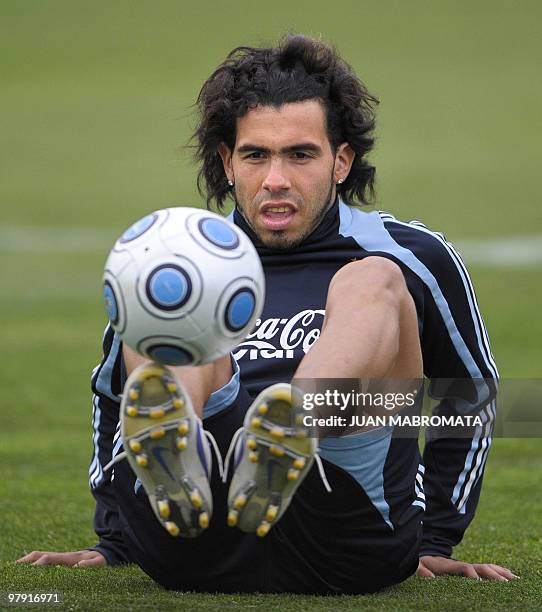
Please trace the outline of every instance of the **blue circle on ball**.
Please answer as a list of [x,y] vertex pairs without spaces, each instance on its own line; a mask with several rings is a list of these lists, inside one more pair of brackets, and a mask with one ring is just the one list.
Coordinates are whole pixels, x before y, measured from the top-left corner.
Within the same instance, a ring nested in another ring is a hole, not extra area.
[[216,246],[228,250],[236,248],[239,244],[239,239],[237,234],[227,222],[219,219],[211,218],[206,218],[199,221],[199,228],[203,236],[210,242]]
[[227,327],[232,331],[238,331],[247,325],[254,313],[256,301],[254,293],[248,289],[241,289],[236,292],[229,301],[226,309],[225,322]]
[[157,307],[164,310],[174,310],[182,306],[189,299],[191,291],[191,284],[190,279],[186,272],[178,266],[170,264],[165,264],[158,267],[152,271],[147,280],[147,294],[151,302]]
[[103,295],[106,309],[109,320],[114,324],[118,322],[118,306],[116,297],[112,287],[108,282],[104,282]]
[[168,365],[175,365],[179,366],[188,365],[193,362],[194,358],[187,350],[173,345],[154,345],[147,349],[147,355],[156,361]]
[[129,242],[139,237],[151,228],[157,218],[156,212],[146,216],[139,220],[126,230],[122,235],[119,242],[124,243]]

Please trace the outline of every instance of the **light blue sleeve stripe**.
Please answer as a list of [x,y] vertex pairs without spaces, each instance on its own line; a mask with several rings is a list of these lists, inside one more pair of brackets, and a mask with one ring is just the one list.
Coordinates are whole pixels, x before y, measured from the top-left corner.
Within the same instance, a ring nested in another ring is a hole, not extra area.
[[119,437],[116,442],[112,451],[112,459],[116,457],[119,452],[122,445],[123,445],[123,441],[120,436]]
[[[466,513],[467,504],[472,488],[475,487],[483,471],[492,440],[492,430],[495,417],[495,400],[483,411],[483,417],[487,417],[484,422],[484,430],[482,436],[482,426],[477,427],[476,445],[474,438],[464,468],[455,487],[451,498],[461,514]],[[482,440],[476,464],[473,470],[472,465],[475,454],[479,447],[480,435]],[[461,490],[463,485],[467,479],[468,475],[468,481],[461,499],[458,501]],[[480,433],[478,436],[478,429]]]
[[112,371],[120,349],[121,339],[119,335],[115,332],[111,348],[105,362],[101,368],[96,383],[96,389],[99,393],[104,395],[115,402],[119,402],[120,400],[119,396],[113,393],[111,385],[112,379]]
[[100,479],[103,475],[102,469],[99,460],[99,448],[98,444],[99,432],[99,425],[101,417],[101,410],[98,403],[98,399],[95,395],[93,398],[93,418],[92,423],[94,432],[93,435],[93,439],[94,457],[89,469],[89,483],[91,488],[95,488],[98,484],[96,479]]
[[203,419],[205,419],[215,415],[224,410],[233,403],[239,392],[240,384],[240,369],[235,359],[231,358],[233,374],[229,382],[221,388],[213,392],[203,409]]
[[440,242],[445,248],[451,257],[464,285],[466,298],[467,298],[480,350],[483,356],[487,366],[492,372],[497,379],[498,377],[498,372],[490,347],[489,340],[476,299],[474,289],[460,255],[449,242],[448,243],[440,233],[431,231],[419,222],[413,222],[412,225],[392,218],[389,220],[396,224],[409,227],[416,227],[417,230],[431,236]]

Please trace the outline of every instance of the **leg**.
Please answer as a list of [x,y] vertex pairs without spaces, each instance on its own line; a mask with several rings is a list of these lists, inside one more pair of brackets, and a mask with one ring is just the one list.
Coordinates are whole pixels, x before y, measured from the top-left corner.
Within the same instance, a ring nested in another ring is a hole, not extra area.
[[[379,390],[390,391],[394,380],[400,379],[401,391],[421,377],[422,363],[415,307],[399,267],[387,259],[372,257],[346,265],[333,277],[328,293],[324,328],[319,339],[301,362],[295,375],[296,379],[372,379],[370,390],[376,385]],[[246,531],[254,531],[263,536],[285,511],[297,487],[310,470],[316,449],[316,442],[302,426],[289,390],[270,387],[259,396],[247,413],[244,440],[247,450],[233,480],[229,498],[233,524],[237,524]],[[275,481],[269,484],[268,463],[274,466]],[[326,428],[319,428],[318,437],[326,436]],[[384,383],[373,379],[386,379]],[[324,411],[334,408],[325,406]],[[317,416],[328,416],[319,412]]]
[[[190,367],[169,367],[175,376],[183,385],[192,402],[195,413],[203,419],[203,408],[207,402],[212,392],[218,390],[228,383],[232,375],[231,358],[229,354],[211,363],[200,366]],[[128,376],[137,367],[150,362],[149,360],[141,356],[124,344],[123,351],[123,356]]]
[[[326,565],[326,560],[315,555],[310,561],[331,582],[335,581],[348,591],[369,592],[403,580],[415,571],[421,526],[421,509],[415,505],[415,478],[420,460],[417,439],[393,439],[391,428],[366,428],[374,431],[358,431],[353,435],[348,435],[325,437],[325,430],[320,431],[319,453],[325,463],[334,494],[327,496],[313,473],[307,478],[302,494],[295,498],[289,520],[283,526],[297,549],[307,545],[299,534],[302,525],[311,524],[309,545],[313,539],[319,543],[312,550],[334,551],[334,566]],[[423,368],[416,309],[399,267],[386,258],[370,257],[343,267],[333,278],[328,291],[324,326],[320,337],[301,363],[296,374],[297,379],[324,378],[371,379],[369,390],[373,384],[391,391],[395,384],[416,388],[423,372]],[[387,476],[390,465],[398,476]],[[312,515],[311,508],[318,508]]]
[[326,305],[326,315],[320,338],[301,362],[296,373],[295,378],[371,378],[410,379],[421,378],[423,369],[416,310],[399,267],[388,259],[377,257],[369,257],[344,266],[337,272],[330,283]]
[[[320,441],[320,457],[331,457],[325,466],[333,494],[326,493],[317,470],[312,469],[317,444],[299,424],[296,403],[286,389],[270,387],[254,402],[245,419],[244,437],[239,442],[245,447],[231,483],[228,506],[240,528],[264,537],[280,518],[280,530],[271,530],[270,538],[271,577],[268,583],[277,591],[356,593],[371,592],[404,579],[416,570],[421,509],[410,505],[419,457],[416,440],[400,440],[396,444],[387,428],[354,436],[333,437],[331,448],[327,437]],[[422,361],[415,307],[399,267],[384,258],[373,257],[344,266],[333,278],[329,288],[324,327],[319,339],[299,365],[295,379],[371,379],[380,386],[379,378],[390,391],[394,379],[410,385],[422,376]],[[389,505],[384,492],[384,475],[387,458],[398,456],[402,463],[399,493]]]

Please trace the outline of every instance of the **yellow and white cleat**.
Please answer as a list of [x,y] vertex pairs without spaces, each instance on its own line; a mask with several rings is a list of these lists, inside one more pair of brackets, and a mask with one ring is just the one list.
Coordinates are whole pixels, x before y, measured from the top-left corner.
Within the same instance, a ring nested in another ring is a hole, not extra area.
[[228,495],[228,525],[239,527],[242,531],[255,533],[260,537],[264,537],[285,512],[295,492],[311,468],[317,449],[317,439],[298,416],[302,413],[301,404],[292,393],[291,385],[281,383],[269,387],[258,396],[246,413],[242,434],[232,443],[236,445],[229,454],[233,453],[235,465]]
[[194,412],[189,398],[182,386],[167,367],[151,362],[139,367],[130,375],[125,385],[121,407],[121,433],[126,457],[145,490],[156,517],[171,536],[194,537],[208,527],[213,510],[212,495],[209,482],[211,466],[211,453],[200,421]]

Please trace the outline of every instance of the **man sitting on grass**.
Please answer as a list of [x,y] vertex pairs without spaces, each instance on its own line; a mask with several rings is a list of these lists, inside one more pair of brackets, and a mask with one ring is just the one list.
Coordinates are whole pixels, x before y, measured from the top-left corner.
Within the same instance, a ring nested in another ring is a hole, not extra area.
[[[266,303],[256,331],[230,355],[206,366],[168,369],[149,363],[124,345],[109,325],[103,338],[104,358],[94,373],[94,453],[89,479],[96,502],[95,528],[101,542],[89,550],[64,553],[34,551],[20,560],[38,565],[90,566],[134,562],[164,587],[184,590],[238,592],[366,593],[400,582],[414,574],[426,577],[449,574],[506,581],[516,577],[507,569],[493,564],[472,564],[452,559],[452,553],[475,514],[494,421],[496,368],[470,280],[458,254],[442,237],[418,223],[401,223],[389,214],[356,209],[372,197],[375,169],[366,159],[373,146],[374,108],[377,102],[346,63],[327,44],[302,36],[289,36],[275,48],[241,47],[232,51],[205,83],[199,95],[200,120],[197,130],[200,187],[220,209],[228,196],[236,203],[230,219],[251,236],[261,258],[267,281]],[[424,376],[433,381],[431,390],[443,414],[464,414],[470,407],[483,419],[467,439],[428,435],[422,460],[416,437],[397,437],[390,426],[334,437],[321,434],[318,444],[298,418],[289,384],[292,379],[401,380],[410,385]],[[210,457],[202,428],[214,435],[222,458],[229,454],[230,480],[223,484],[216,468],[209,477]],[[145,417],[152,405],[165,408],[159,428],[148,427]],[[114,476],[106,467],[124,449],[128,461],[115,463]],[[177,428],[159,454],[156,440]],[[183,406],[183,421],[176,420],[173,405]]]

